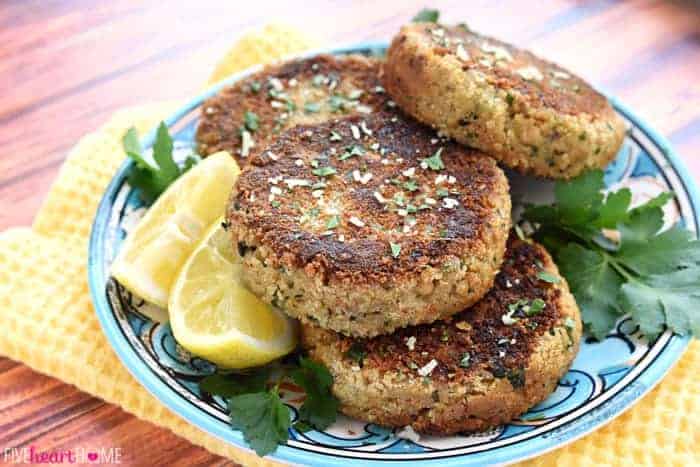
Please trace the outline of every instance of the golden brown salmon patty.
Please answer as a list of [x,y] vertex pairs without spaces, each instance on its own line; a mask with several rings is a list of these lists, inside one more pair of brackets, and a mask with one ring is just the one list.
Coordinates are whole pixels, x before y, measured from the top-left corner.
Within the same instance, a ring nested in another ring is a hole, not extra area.
[[[558,380],[566,373],[578,350],[582,327],[578,308],[564,279],[559,276],[556,266],[543,246],[510,238],[503,266],[490,292],[477,304],[445,321],[398,330],[394,334],[367,339],[354,339],[307,324],[302,325],[302,344],[313,359],[326,365],[334,376],[333,392],[340,401],[342,412],[352,417],[386,426],[401,427],[409,425],[417,432],[442,435],[483,430],[508,422],[547,397],[556,387]],[[537,276],[542,270],[547,271],[558,283],[546,282]]]
[[625,126],[606,98],[581,79],[553,63],[543,60],[528,52],[489,37],[478,35],[461,26],[450,27],[429,23],[418,23],[403,27],[390,46],[385,69],[385,83],[387,90],[399,106],[408,113],[464,144],[482,150],[507,166],[521,172],[546,177],[567,179],[593,168],[602,168],[615,157],[624,139]]
[[384,113],[365,118],[353,117],[313,127],[296,127],[281,135],[276,142],[252,160],[236,184],[227,212],[233,238],[243,259],[243,276],[247,286],[263,299],[280,307],[293,317],[353,336],[371,336],[388,333],[407,325],[430,322],[450,315],[479,300],[490,288],[502,260],[510,222],[511,205],[507,179],[494,160],[477,152],[437,138],[429,128],[398,115]]
[[254,75],[223,90],[202,105],[202,114],[196,135],[199,151],[204,156],[223,150],[228,151],[241,162],[257,150],[264,148],[281,132],[291,127],[302,124],[317,124],[331,119],[349,115],[368,114],[385,107],[388,99],[381,86],[379,62],[359,55],[336,57],[328,55],[320,55],[312,58],[287,62],[267,67]]

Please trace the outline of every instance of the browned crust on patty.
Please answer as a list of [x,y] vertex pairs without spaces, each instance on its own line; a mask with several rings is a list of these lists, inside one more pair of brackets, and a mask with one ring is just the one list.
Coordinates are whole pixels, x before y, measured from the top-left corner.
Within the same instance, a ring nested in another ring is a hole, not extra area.
[[[557,381],[565,374],[577,352],[581,334],[579,311],[564,279],[554,285],[538,278],[537,273],[542,269],[559,277],[556,265],[543,247],[511,236],[503,265],[492,290],[477,304],[445,321],[398,330],[394,334],[367,339],[352,339],[314,326],[302,325],[302,344],[312,358],[328,366],[335,379],[333,390],[340,401],[342,413],[367,421],[397,427],[410,425],[418,432],[445,435],[459,432],[483,430],[509,421],[544,399],[555,389]],[[515,322],[503,319],[512,304],[522,300],[530,304],[538,298],[546,304],[541,312],[528,317],[521,307],[511,315]],[[418,372],[432,361],[438,362],[431,374],[425,377]],[[465,364],[465,353],[470,355]]]
[[[437,24],[419,23],[405,26],[395,40],[393,48],[408,40],[408,34],[417,34],[432,47],[432,52],[437,56],[455,55],[458,39],[469,58],[460,62],[464,70],[477,70],[482,72],[490,84],[502,89],[519,93],[528,105],[549,108],[565,114],[577,115],[583,113],[593,115],[609,115],[612,110],[606,98],[590,86],[587,82],[553,62],[538,57],[530,52],[489,36],[478,34],[460,26],[447,27]],[[534,66],[543,76],[542,80],[524,78],[527,74],[526,68]],[[414,66],[419,69],[427,57],[418,54],[414,59]],[[506,51],[513,59],[496,59],[505,55],[495,47]],[[438,30],[443,30],[444,34],[437,36],[433,33]],[[562,73],[568,77],[564,79],[555,76]],[[483,44],[489,44],[492,48],[483,49]]]
[[[428,128],[397,113],[381,113],[366,117],[352,117],[312,127],[296,127],[285,132],[277,141],[256,157],[238,179],[227,210],[232,237],[243,259],[243,281],[258,297],[283,309],[290,316],[353,336],[367,337],[391,332],[396,328],[428,322],[454,314],[482,297],[491,286],[503,256],[510,220],[510,202],[507,179],[495,162],[484,155],[440,139]],[[335,173],[324,177],[323,170]]]
[[[381,86],[379,61],[359,55],[338,56],[320,55],[307,59],[297,60],[269,66],[254,75],[220,91],[217,95],[204,102],[196,136],[199,152],[204,156],[220,151],[227,151],[234,155],[240,163],[245,163],[247,158],[266,146],[281,132],[296,125],[320,123],[332,118],[375,111],[384,108],[388,99]],[[241,129],[245,127],[245,112],[253,112],[259,119],[258,129],[247,129],[254,144],[248,156],[241,157],[242,142]]]
[[507,166],[526,173],[555,178],[571,178],[590,168],[603,167],[615,156],[624,138],[625,130],[623,121],[615,112],[605,97],[576,75],[531,53],[490,37],[479,35],[459,26],[449,27],[437,24],[420,23],[404,26],[393,40],[388,52],[384,78],[386,88],[403,110],[464,144],[481,149]]
[[[417,123],[388,113],[365,118],[355,117],[312,127],[297,127],[283,134],[259,156],[253,159],[250,168],[241,175],[232,195],[227,214],[234,230],[241,228],[254,236],[258,245],[263,244],[274,250],[279,266],[305,269],[323,277],[325,281],[348,280],[354,283],[385,283],[398,280],[405,275],[418,273],[427,266],[441,266],[447,258],[467,256],[473,245],[496,223],[506,225],[500,217],[509,215],[508,186],[505,176],[492,159],[481,154],[437,138],[430,130]],[[421,168],[421,162],[439,152],[444,169]],[[285,180],[306,180],[311,186],[287,188]],[[322,198],[315,198],[313,184],[325,183]],[[361,147],[363,154],[339,160],[354,147]],[[313,172],[328,167],[336,171],[332,176],[318,176]],[[363,183],[352,176],[355,171],[372,178]],[[280,187],[284,192],[270,200],[272,186]],[[393,257],[390,243],[400,246],[398,257]],[[338,227],[326,228],[335,215],[338,219]],[[379,193],[387,202],[381,203],[374,193]],[[405,176],[406,170],[414,170],[414,176]],[[362,134],[359,139],[354,138],[353,131]],[[442,183],[435,185],[436,178],[444,178]],[[397,195],[404,203],[393,202]],[[312,217],[308,211],[318,209]],[[412,224],[409,230],[404,230],[407,223]],[[500,214],[497,207],[505,207]],[[504,246],[494,246],[497,251]]]

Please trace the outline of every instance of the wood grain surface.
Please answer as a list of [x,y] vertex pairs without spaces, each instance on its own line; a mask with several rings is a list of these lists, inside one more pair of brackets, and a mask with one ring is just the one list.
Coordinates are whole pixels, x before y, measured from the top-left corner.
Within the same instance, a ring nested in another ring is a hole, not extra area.
[[[0,231],[14,225],[29,225],[69,149],[81,135],[100,126],[116,108],[163,99],[185,99],[200,90],[215,63],[242,32],[278,19],[313,32],[330,44],[390,38],[426,1],[373,0],[363,1],[186,1],[1,0],[0,9]],[[448,22],[465,21],[474,29],[532,49],[578,73],[602,89],[617,96],[669,138],[695,176],[700,180],[700,159],[696,149],[700,144],[700,1],[574,1],[432,1]],[[142,421],[54,379],[36,373],[21,364],[0,358],[0,464],[2,448],[36,446],[42,450],[111,447],[122,448],[122,465],[231,465],[163,429]]]

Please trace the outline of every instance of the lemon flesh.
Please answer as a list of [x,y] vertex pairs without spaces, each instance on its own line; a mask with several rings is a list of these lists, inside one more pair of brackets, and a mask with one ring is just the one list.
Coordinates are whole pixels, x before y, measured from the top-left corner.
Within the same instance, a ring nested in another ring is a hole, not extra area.
[[179,344],[192,353],[227,368],[243,368],[262,365],[293,351],[297,343],[296,327],[293,321],[278,310],[264,303],[242,285],[240,260],[233,250],[232,242],[228,233],[217,220],[211,227],[182,268],[173,286],[168,307],[172,332]]
[[220,152],[206,158],[179,178],[159,197],[136,227],[127,237],[111,268],[111,274],[126,288],[145,300],[161,307],[167,307],[171,287],[177,274],[208,227],[223,215],[227,199],[240,172],[238,165],[228,153]]

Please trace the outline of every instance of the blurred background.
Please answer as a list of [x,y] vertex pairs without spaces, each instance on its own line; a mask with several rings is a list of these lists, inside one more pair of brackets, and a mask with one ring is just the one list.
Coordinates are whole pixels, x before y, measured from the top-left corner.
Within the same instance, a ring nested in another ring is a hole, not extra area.
[[[465,22],[475,30],[527,47],[583,76],[598,87],[620,98],[669,139],[700,182],[700,19],[700,5],[697,1],[609,0],[587,1],[550,0],[531,2],[512,0],[431,1],[395,0],[341,1],[186,1],[0,0],[0,229],[30,223],[66,155],[79,137],[97,127],[119,108],[165,99],[188,99],[200,91],[219,59],[243,33],[275,21],[297,26],[326,45],[388,39],[422,7],[438,8],[445,22]],[[48,448],[54,443],[122,446],[132,460],[147,452],[153,463],[184,464],[224,462],[161,429],[157,429],[57,381],[36,374],[14,362],[0,358],[0,416],[0,442],[0,446],[34,442]]]
[[[697,119],[700,85],[700,3],[694,1],[612,0],[584,1],[548,0],[534,2],[482,0],[432,1],[319,1],[190,1],[184,0],[154,1],[113,0],[106,2],[83,0],[1,0],[0,5],[0,129],[0,228],[30,221],[65,154],[78,137],[102,123],[115,109],[148,101],[188,97],[199,91],[218,59],[243,32],[276,20],[295,25],[327,44],[387,39],[422,7],[439,8],[445,21],[466,21],[471,28],[531,48],[579,74],[601,88],[618,96],[676,143],[688,158],[693,144],[698,142],[700,123]],[[24,183],[29,176],[34,183]]]

